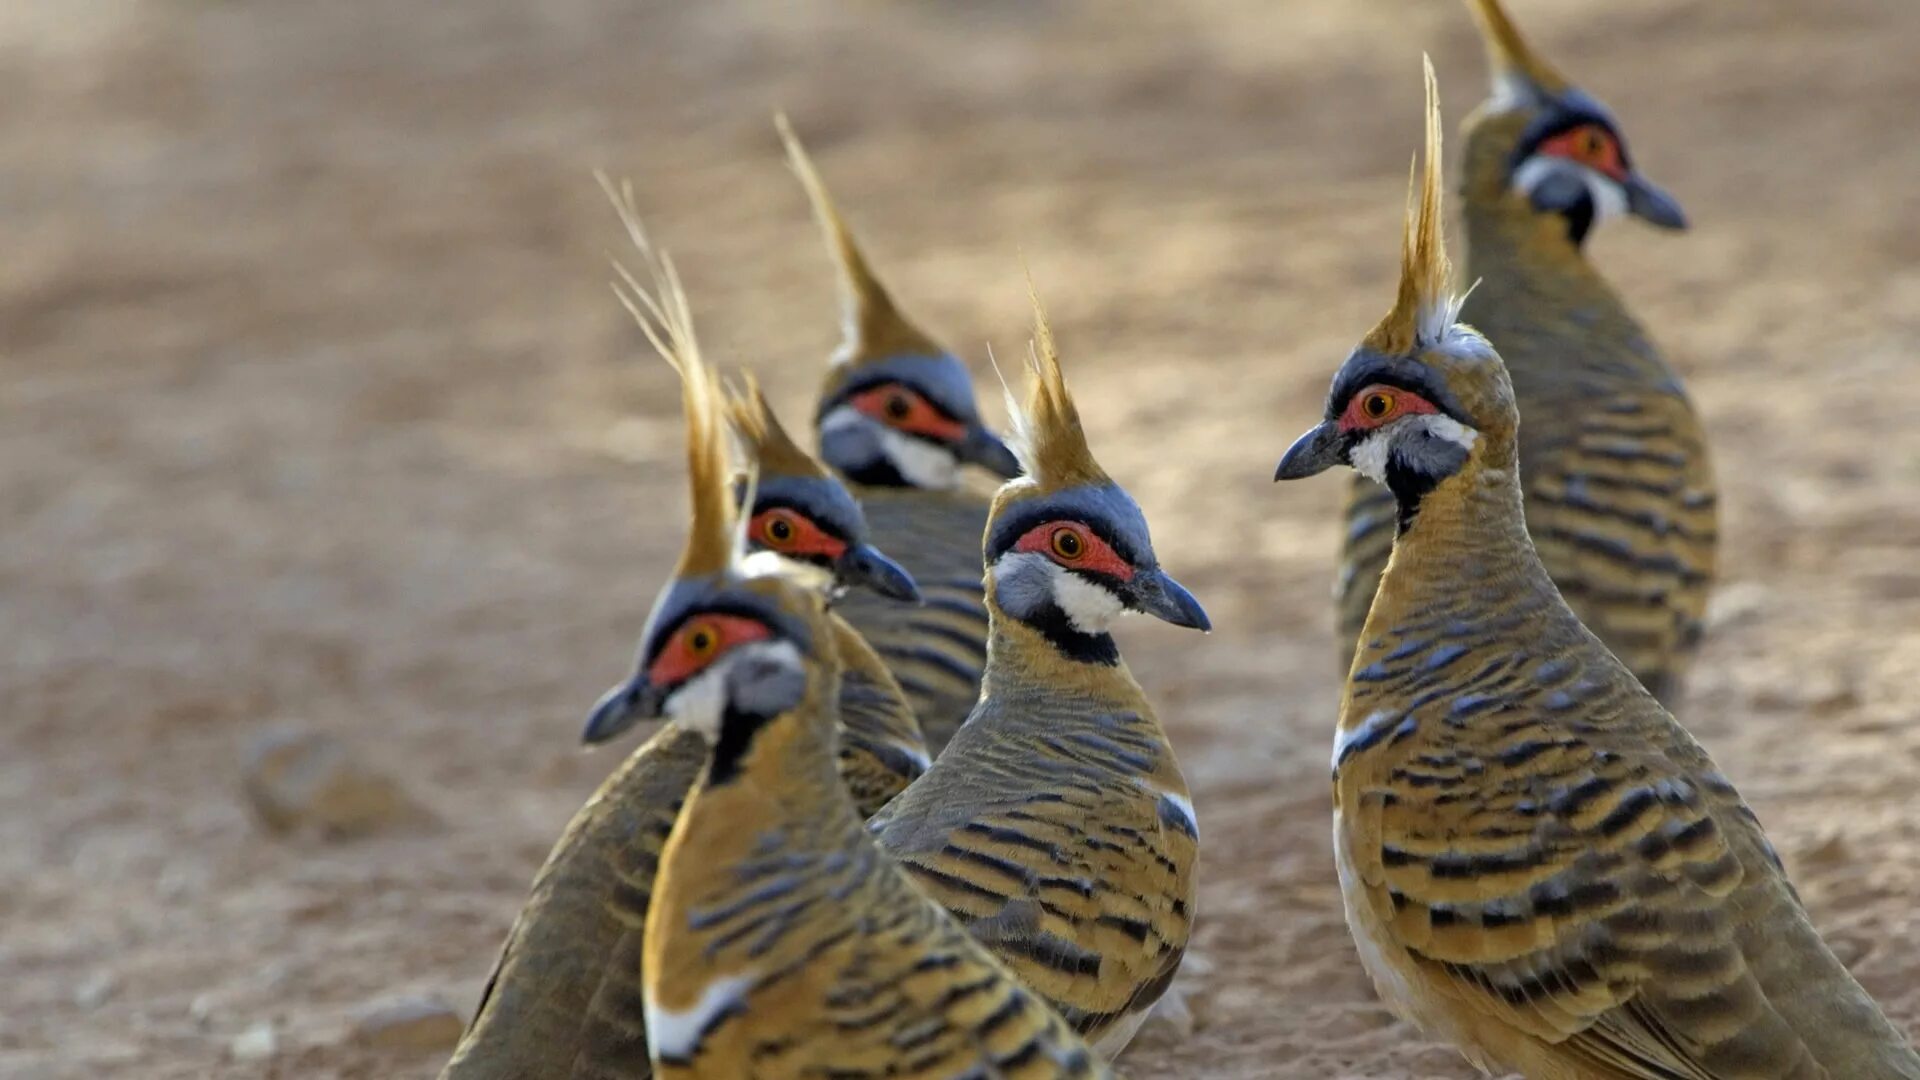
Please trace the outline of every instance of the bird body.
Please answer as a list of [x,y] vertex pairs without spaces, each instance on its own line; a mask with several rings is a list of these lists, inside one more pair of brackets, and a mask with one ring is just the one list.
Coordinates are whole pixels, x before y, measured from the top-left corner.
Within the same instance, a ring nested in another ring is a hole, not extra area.
[[653,1070],[664,1079],[775,1080],[810,1078],[1101,1080],[1112,1074],[1070,1028],[879,850],[845,789],[837,748],[845,630],[833,623],[817,578],[788,561],[743,556],[741,541],[764,523],[757,512],[737,531],[714,381],[698,364],[689,335],[672,340],[684,376],[695,514],[677,574],[654,603],[631,678],[604,698],[589,723],[590,732],[617,725],[611,717],[667,718],[698,737],[704,751],[696,778],[660,854],[640,950],[640,1008]]
[[[1820,939],[1753,813],[1704,751],[1567,605],[1530,540],[1523,506],[1515,387],[1489,339],[1458,321],[1439,223],[1437,92],[1428,66],[1427,164],[1417,212],[1410,211],[1399,304],[1342,366],[1328,399],[1327,420],[1290,449],[1276,477],[1302,478],[1343,462],[1376,475],[1394,497],[1397,536],[1343,696],[1333,756],[1336,861],[1357,950],[1381,995],[1398,1014],[1459,1047],[1479,1068],[1542,1080],[1914,1080],[1920,1059]],[[1552,425],[1560,418],[1535,411],[1527,422]]]
[[977,700],[987,632],[985,609],[981,602],[981,539],[989,508],[988,498],[966,485],[965,465],[981,466],[1004,478],[1018,474],[1018,463],[1002,441],[982,424],[969,371],[955,355],[904,316],[873,271],[798,138],[781,117],[779,128],[835,261],[842,297],[844,337],[829,366],[816,413],[822,459],[844,477],[865,508],[876,542],[902,561],[924,589],[924,604],[916,609],[890,608],[855,597],[840,609],[874,646],[907,694],[932,753],[939,754]]
[[989,501],[972,491],[852,486],[877,542],[899,557],[921,587],[922,603],[908,606],[865,594],[849,594],[836,609],[860,631],[892,672],[918,720],[929,751],[937,756],[977,702],[986,655],[986,610],[981,593],[981,538],[986,522]]
[[644,966],[648,1028],[659,1077],[772,1080],[791,1077],[1062,1078],[1111,1075],[1083,1041],[876,847],[833,770],[830,670],[810,664],[806,693],[797,703],[763,722],[735,760],[728,725],[745,723],[735,716],[723,721],[710,763],[664,851],[659,890],[648,918]]
[[[641,1080],[651,1075],[639,979],[643,933],[663,844],[706,761],[705,742],[681,725],[668,723],[624,761],[575,815],[538,873],[486,986],[477,1013],[443,1074],[444,1080]],[[755,482],[733,485],[754,499],[746,515],[746,542],[756,559],[768,558],[810,578],[823,591],[858,583],[896,603],[915,595],[912,579],[871,546],[858,506],[835,477],[790,440],[751,379],[745,391],[730,396],[725,411],[756,467]],[[872,813],[924,772],[930,760],[906,697],[876,653],[846,620],[830,610],[825,616],[827,643],[839,668],[837,773],[862,817]],[[623,271],[623,298],[683,378],[706,379],[678,283],[667,264],[657,262],[656,297]],[[627,701],[597,712],[590,740],[610,740],[638,719]],[[623,192],[613,197],[643,257],[655,261]]]
[[[1471,290],[1460,316],[1495,344],[1508,368],[1520,410],[1519,458],[1527,524],[1542,561],[1575,612],[1663,703],[1672,704],[1699,642],[1717,544],[1716,497],[1705,432],[1680,380],[1621,299],[1587,258],[1581,245],[1590,228],[1615,212],[1631,212],[1670,228],[1683,224],[1676,205],[1630,167],[1617,127],[1599,104],[1573,88],[1529,51],[1495,0],[1473,0],[1495,69],[1495,96],[1469,121],[1461,189]],[[1395,501],[1386,487],[1356,476],[1347,511],[1347,546],[1337,587],[1341,633],[1349,666],[1394,537]]]
[[1015,410],[1028,475],[1001,488],[988,524],[986,601],[992,626],[981,699],[944,754],[870,823],[881,847],[1104,1054],[1116,1055],[1177,972],[1192,926],[1198,830],[1186,784],[1154,710],[1120,658],[1107,627],[1125,609],[1146,611],[1183,626],[1207,628],[1198,604],[1158,568],[1140,509],[1091,459],[1043,320],[1028,404]]

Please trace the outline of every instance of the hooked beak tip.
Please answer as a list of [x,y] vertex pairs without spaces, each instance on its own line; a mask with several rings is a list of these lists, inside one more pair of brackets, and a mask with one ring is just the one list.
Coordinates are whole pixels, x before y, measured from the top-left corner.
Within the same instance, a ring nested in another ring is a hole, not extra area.
[[842,557],[840,572],[847,584],[865,587],[884,597],[898,601],[919,604],[922,600],[922,595],[912,574],[872,545],[863,543],[849,549]]
[[1022,476],[1023,470],[1018,458],[1001,437],[983,426],[975,426],[969,433],[961,448],[961,460],[982,466],[1004,481]]
[[602,696],[592,709],[582,732],[583,745],[592,746],[607,742],[630,730],[637,723],[657,711],[658,702],[654,701],[650,686],[642,676],[614,688]]

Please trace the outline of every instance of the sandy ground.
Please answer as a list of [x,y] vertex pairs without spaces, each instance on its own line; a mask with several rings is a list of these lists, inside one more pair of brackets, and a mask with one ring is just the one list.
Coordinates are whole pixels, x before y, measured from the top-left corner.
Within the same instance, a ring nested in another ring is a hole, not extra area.
[[[469,1009],[532,872],[565,820],[615,760],[574,746],[582,709],[619,674],[680,530],[677,401],[603,284],[618,233],[588,170],[631,174],[656,235],[678,253],[712,354],[757,367],[796,415],[836,334],[827,266],[768,119],[790,110],[899,294],[975,362],[1025,341],[1024,253],[1050,306],[1100,456],[1147,507],[1164,561],[1204,599],[1219,627],[1210,639],[1130,624],[1123,645],[1175,733],[1205,827],[1195,1035],[1148,1034],[1126,1062],[1135,1077],[1467,1077],[1467,1069],[1376,1005],[1343,930],[1329,855],[1325,766],[1336,694],[1329,592],[1339,482],[1271,487],[1271,462],[1316,413],[1330,370],[1388,301],[1406,164],[1418,132],[1419,52],[1434,52],[1452,125],[1482,93],[1484,72],[1464,9],[1440,0],[1227,0],[1121,11],[1095,3],[753,5],[481,0],[447,4],[69,0],[0,11],[0,1076],[19,1077],[430,1077],[440,1056],[377,1056],[346,1037],[351,1011],[388,994],[431,993]],[[1796,0],[1516,0],[1519,18],[1556,61],[1616,107],[1644,167],[1686,202],[1698,227],[1683,238],[1615,227],[1594,252],[1679,362],[1709,420],[1725,490],[1725,576],[1684,715],[1769,824],[1819,925],[1900,1022],[1920,1024],[1920,686],[1920,424],[1920,205],[1917,201],[1920,7],[1909,0],[1829,0],[1816,23]],[[239,798],[240,759],[254,732],[291,721],[335,733],[398,774],[439,824],[348,844],[267,836]],[[271,1060],[232,1061],[233,1036],[265,1022],[279,1033]]]

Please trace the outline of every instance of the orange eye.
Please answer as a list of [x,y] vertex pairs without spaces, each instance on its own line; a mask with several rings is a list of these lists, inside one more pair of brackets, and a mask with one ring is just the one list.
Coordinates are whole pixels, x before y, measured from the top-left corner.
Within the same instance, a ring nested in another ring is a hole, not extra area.
[[711,624],[703,622],[696,624],[688,630],[686,638],[687,650],[694,659],[703,659],[711,656],[719,646],[720,636],[717,628]]
[[1392,412],[1394,405],[1394,400],[1391,395],[1383,392],[1368,393],[1363,399],[1361,405],[1364,415],[1370,419],[1378,420],[1384,418]]
[[1060,558],[1067,561],[1076,561],[1085,554],[1085,544],[1079,534],[1071,528],[1062,527],[1057,529],[1051,534],[1050,543],[1053,553]]
[[771,546],[783,547],[791,544],[799,533],[789,513],[775,511],[767,515],[761,529],[763,539]]

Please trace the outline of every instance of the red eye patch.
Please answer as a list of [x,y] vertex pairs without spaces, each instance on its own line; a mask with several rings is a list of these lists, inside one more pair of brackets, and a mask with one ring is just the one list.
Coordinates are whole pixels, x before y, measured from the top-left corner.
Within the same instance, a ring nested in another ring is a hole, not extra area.
[[648,669],[647,679],[657,686],[673,686],[696,675],[733,648],[745,643],[771,638],[771,631],[765,624],[755,619],[735,615],[708,614],[691,617],[677,629]]
[[1133,566],[1119,557],[1112,547],[1085,525],[1075,521],[1061,520],[1036,526],[1021,536],[1012,550],[1042,554],[1061,566],[1106,574],[1124,581],[1130,580],[1135,574]]
[[1603,126],[1596,124],[1586,124],[1561,133],[1540,142],[1537,152],[1561,157],[1590,167],[1616,180],[1624,182],[1629,176],[1618,140]]
[[859,412],[899,430],[949,443],[959,443],[966,435],[966,425],[944,415],[919,394],[899,383],[887,383],[859,393],[851,397],[851,403]]
[[791,509],[781,507],[765,510],[754,516],[749,526],[748,536],[753,543],[782,554],[823,556],[830,559],[839,557],[847,548],[845,542],[827,533],[805,516]]
[[1339,419],[1337,426],[1342,432],[1374,429],[1408,415],[1437,414],[1440,410],[1425,398],[1401,388],[1380,384],[1374,384],[1353,395]]

